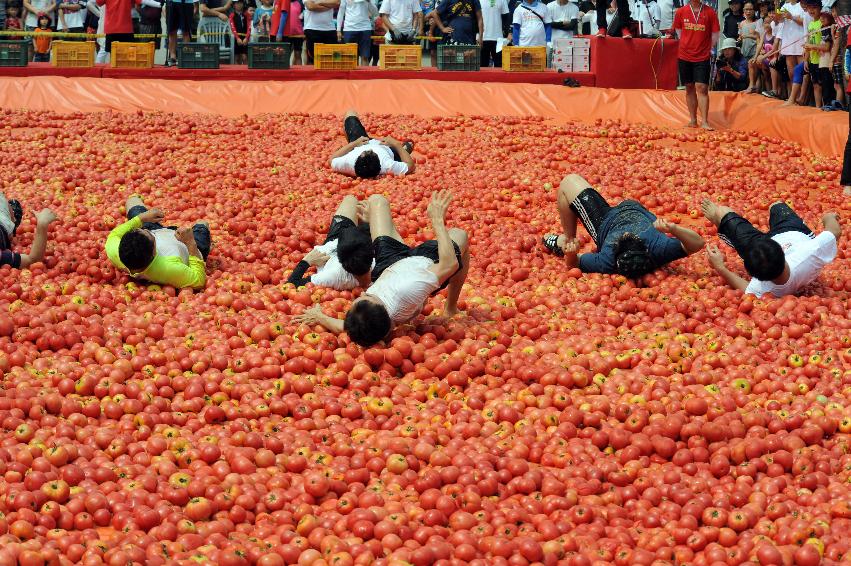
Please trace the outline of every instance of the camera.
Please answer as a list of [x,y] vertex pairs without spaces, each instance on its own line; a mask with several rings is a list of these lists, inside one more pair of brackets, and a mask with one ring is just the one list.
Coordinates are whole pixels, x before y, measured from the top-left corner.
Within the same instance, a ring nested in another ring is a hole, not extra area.
[[718,56],[716,59],[716,64],[717,68],[721,68],[725,67],[729,65],[729,61],[723,56]]

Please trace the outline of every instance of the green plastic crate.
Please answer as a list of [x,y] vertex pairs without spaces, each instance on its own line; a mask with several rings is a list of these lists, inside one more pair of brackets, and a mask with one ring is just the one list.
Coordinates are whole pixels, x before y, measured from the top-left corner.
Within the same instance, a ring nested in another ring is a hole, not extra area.
[[178,46],[178,68],[189,69],[219,69],[219,45],[210,43],[185,43]]
[[0,41],[0,67],[24,67],[28,65],[28,52],[31,41]]
[[479,71],[481,58],[480,53],[480,46],[473,45],[439,44],[437,47],[437,67],[439,70],[458,71]]
[[289,69],[292,50],[292,45],[289,43],[248,43],[248,69]]

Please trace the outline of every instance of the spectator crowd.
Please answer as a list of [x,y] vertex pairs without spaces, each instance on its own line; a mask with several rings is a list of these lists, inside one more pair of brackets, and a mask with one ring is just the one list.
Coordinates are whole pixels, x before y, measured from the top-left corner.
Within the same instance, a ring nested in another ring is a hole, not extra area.
[[[612,0],[604,6],[601,0],[437,0],[0,0],[0,30],[101,34],[98,62],[106,62],[113,41],[148,41],[155,42],[159,49],[164,31],[168,48],[167,65],[175,65],[177,40],[191,41],[201,27],[220,22],[232,39],[237,63],[245,64],[248,42],[285,41],[292,45],[293,65],[312,64],[315,43],[356,43],[360,65],[377,65],[380,44],[424,44],[436,66],[438,43],[480,45],[482,67],[501,66],[501,48],[507,45],[534,46],[552,45],[554,40],[589,34],[630,36],[635,33],[648,37],[682,34],[673,21],[680,0]],[[717,18],[720,34],[700,38],[699,52],[680,73],[682,83],[688,86],[690,80],[706,81],[706,89],[751,93],[784,100],[786,105],[813,105],[826,111],[846,109],[846,54],[844,33],[835,26],[836,8],[819,0],[733,0],[719,17],[708,5],[703,17]],[[32,60],[49,61],[51,36],[46,33],[32,36]],[[713,53],[706,70],[702,69],[706,48]],[[681,42],[681,61],[690,57]],[[21,39],[9,33],[4,39]]]

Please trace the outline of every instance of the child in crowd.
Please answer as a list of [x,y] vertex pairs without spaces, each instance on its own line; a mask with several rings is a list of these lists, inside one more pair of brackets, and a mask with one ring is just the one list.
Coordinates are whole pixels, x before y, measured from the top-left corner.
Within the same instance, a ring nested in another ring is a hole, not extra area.
[[46,13],[38,13],[38,25],[33,36],[34,54],[33,62],[49,62],[50,58],[51,36],[52,32],[51,25],[51,19]]
[[[5,27],[6,31],[23,30],[20,18],[20,12],[21,8],[20,5],[14,4],[9,4],[7,8]],[[6,36],[10,40],[19,40],[20,36]]]
[[253,18],[252,24],[254,29],[253,32],[258,41],[268,41],[271,34],[271,22],[273,11],[273,4],[272,0],[260,0],[260,5],[256,7]]
[[778,47],[776,46],[777,40],[774,36],[772,25],[770,18],[763,22],[763,31],[761,37],[760,43],[762,47],[761,52],[749,61],[749,68],[750,84],[745,93],[760,93],[759,82],[762,77],[764,84],[765,91],[775,91],[779,90],[779,75],[776,68]]
[[[832,31],[832,35],[833,47],[830,55],[831,67],[831,74],[833,79],[835,94],[835,99],[831,105],[824,110],[845,110],[845,92],[843,72],[843,63],[841,59],[840,49],[843,43],[842,36],[843,29],[836,27]],[[838,11],[835,5],[831,9],[831,14],[834,19],[838,16]]]
[[816,108],[823,108],[823,97],[826,89],[833,85],[829,73],[829,58],[832,47],[830,43],[832,37],[828,30],[822,31],[824,21],[821,15],[833,19],[829,14],[821,14],[821,8],[820,3],[807,3],[805,8],[811,19],[807,27],[808,32],[807,43],[803,46],[807,64],[806,69],[813,87],[813,93]]
[[242,65],[247,64],[247,46],[250,40],[251,30],[251,23],[247,18],[245,11],[245,4],[244,0],[235,0],[233,3],[233,12],[230,14],[229,19],[231,30],[235,39],[234,52],[236,64]]
[[380,53],[380,45],[384,43],[384,37],[388,31],[384,25],[383,18],[379,15],[376,19],[374,25],[373,37],[375,38],[372,42],[372,48],[370,60],[370,64],[374,66],[378,65]]

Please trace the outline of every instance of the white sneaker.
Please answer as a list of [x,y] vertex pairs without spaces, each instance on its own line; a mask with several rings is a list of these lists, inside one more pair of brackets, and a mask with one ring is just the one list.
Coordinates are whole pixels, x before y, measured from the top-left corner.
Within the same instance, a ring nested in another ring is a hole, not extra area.
[[98,64],[108,64],[110,60],[109,54],[104,50],[100,50],[97,54],[95,61]]

